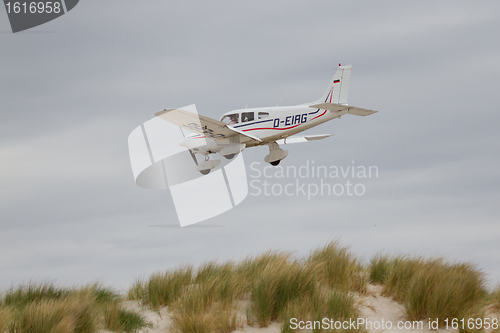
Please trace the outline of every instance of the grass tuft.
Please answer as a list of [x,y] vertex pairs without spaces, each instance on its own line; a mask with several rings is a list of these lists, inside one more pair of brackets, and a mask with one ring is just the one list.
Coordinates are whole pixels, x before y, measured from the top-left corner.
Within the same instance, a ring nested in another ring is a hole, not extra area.
[[143,304],[151,306],[153,308],[158,309],[162,306],[170,305],[172,303],[180,296],[184,288],[193,283],[193,269],[189,266],[185,266],[172,271],[168,271],[164,273],[155,273],[147,281],[139,280],[132,286],[128,293],[128,298],[134,300],[141,300]]
[[500,285],[498,285],[491,293],[488,297],[488,303],[492,305],[493,309],[497,311],[500,311]]
[[308,268],[296,261],[291,261],[285,256],[281,261],[275,262],[271,265],[267,266],[256,278],[252,288],[251,299],[252,312],[255,317],[257,323],[262,327],[267,327],[272,320],[276,320],[281,315],[287,304],[289,302],[304,295],[308,295],[313,292],[315,283],[314,276]]
[[390,274],[392,261],[390,257],[386,255],[377,254],[370,260],[369,271],[369,278],[372,283],[385,283]]
[[180,333],[212,333],[213,321],[208,315],[199,315],[193,316],[192,314],[183,312],[174,312],[171,316],[173,332]]
[[32,303],[38,301],[52,299],[56,300],[68,295],[70,291],[68,289],[56,287],[52,282],[43,282],[38,284],[31,282],[26,285],[19,285],[19,286],[10,288],[5,294],[3,298],[3,305],[17,308],[17,309],[21,310]]
[[134,332],[144,327],[150,326],[141,315],[121,308],[119,302],[113,301],[105,304],[103,308],[104,326],[106,329],[115,332]]
[[146,322],[139,315],[122,310],[119,305],[122,297],[110,289],[104,287],[97,283],[75,288],[60,288],[49,282],[38,283],[32,283],[11,288],[4,295],[0,309],[0,332],[15,333],[31,332],[44,333],[89,333],[98,332],[102,327],[118,332],[132,332],[142,327],[146,326]]
[[[293,329],[291,319],[295,318],[299,321],[312,321],[314,324],[312,332],[332,332],[336,329],[325,329],[323,321],[324,318],[341,321],[358,318],[359,314],[356,303],[356,299],[353,293],[341,290],[333,290],[318,286],[312,294],[304,298],[298,298],[288,303],[281,318],[282,322],[281,333],[289,333],[297,331]],[[348,329],[342,331],[349,332],[361,332],[362,329]]]
[[361,292],[365,292],[367,280],[364,268],[356,257],[351,253],[347,247],[343,247],[336,241],[332,241],[326,245],[317,249],[312,252],[307,260],[306,264],[322,282],[331,287]]
[[250,292],[253,284],[256,278],[262,274],[266,267],[271,266],[290,259],[291,254],[287,252],[273,251],[269,251],[256,257],[249,257],[240,262],[236,267],[236,273],[238,277],[241,282],[242,288],[244,292]]
[[14,319],[14,314],[12,309],[0,306],[0,332],[6,332],[9,324],[12,323],[13,317]]
[[390,271],[386,279],[386,288],[385,293],[392,296],[404,304],[410,319],[415,320],[426,318],[433,320],[439,319],[441,325],[445,319],[462,318],[468,319],[472,315],[482,315],[478,308],[485,297],[485,281],[482,273],[469,263],[450,263],[441,258],[434,258],[426,259],[419,257],[396,256],[392,258],[389,263]]
[[26,332],[49,333],[53,331],[62,332],[71,332],[76,333],[93,332],[97,332],[97,318],[92,301],[91,299],[86,299],[75,297],[71,297],[61,300],[47,299],[27,304],[23,310],[18,313],[9,330],[11,332]]

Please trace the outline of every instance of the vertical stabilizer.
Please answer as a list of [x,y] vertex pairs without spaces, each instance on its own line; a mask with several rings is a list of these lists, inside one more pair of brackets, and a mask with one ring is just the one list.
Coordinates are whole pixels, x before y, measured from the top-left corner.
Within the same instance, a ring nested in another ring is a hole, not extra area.
[[327,90],[324,95],[317,101],[321,103],[326,103],[347,104],[348,91],[349,85],[350,76],[352,68],[352,65],[348,65],[346,66],[339,66],[329,85]]

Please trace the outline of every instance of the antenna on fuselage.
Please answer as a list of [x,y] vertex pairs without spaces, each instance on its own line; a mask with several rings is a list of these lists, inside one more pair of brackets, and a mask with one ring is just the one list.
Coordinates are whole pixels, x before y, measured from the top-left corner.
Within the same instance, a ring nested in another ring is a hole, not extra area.
[[284,93],[283,95],[276,106],[280,106],[279,105],[281,102],[284,96]]

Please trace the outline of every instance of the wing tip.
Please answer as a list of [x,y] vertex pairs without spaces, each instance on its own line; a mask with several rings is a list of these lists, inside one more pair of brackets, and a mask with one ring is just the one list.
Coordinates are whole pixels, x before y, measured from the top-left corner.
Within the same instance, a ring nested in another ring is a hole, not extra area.
[[174,110],[176,109],[164,109],[160,111],[159,111],[154,114],[156,116],[160,116],[170,111]]
[[160,111],[159,111],[154,114],[156,116],[160,116],[167,112],[167,110],[165,109]]

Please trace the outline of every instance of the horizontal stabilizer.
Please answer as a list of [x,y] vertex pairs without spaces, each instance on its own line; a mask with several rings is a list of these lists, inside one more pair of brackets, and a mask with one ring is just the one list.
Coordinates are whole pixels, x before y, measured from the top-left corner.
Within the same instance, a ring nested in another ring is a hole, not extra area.
[[332,136],[334,134],[320,134],[322,135],[317,135],[297,136],[293,136],[283,139],[276,141],[279,144],[288,144],[306,142],[310,141],[319,140]]
[[350,114],[358,116],[365,116],[373,114],[379,112],[373,110],[365,109],[351,106],[342,104],[328,103],[319,103],[321,104],[317,104],[309,106],[310,108],[327,110],[335,112],[346,111],[347,111],[347,114]]

